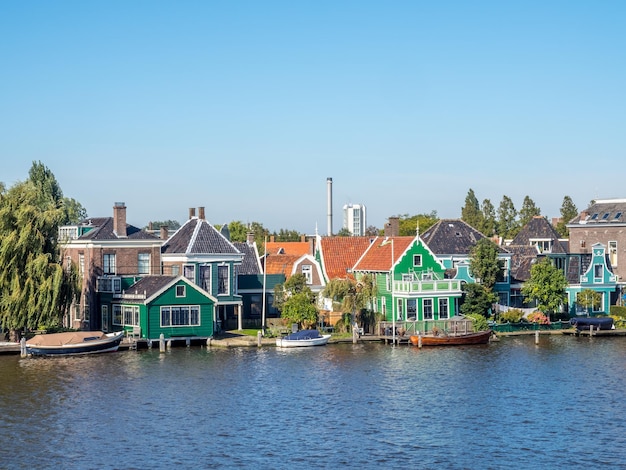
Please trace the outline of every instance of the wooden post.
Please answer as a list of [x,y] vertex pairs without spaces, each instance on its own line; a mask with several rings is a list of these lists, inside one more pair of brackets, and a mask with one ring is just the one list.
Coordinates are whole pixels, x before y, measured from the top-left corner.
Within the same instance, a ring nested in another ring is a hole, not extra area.
[[27,356],[26,345],[25,347],[26,341],[24,337],[22,337],[20,341],[20,345],[21,357],[25,357]]
[[422,347],[422,336],[420,333],[418,336],[418,348],[421,349]]
[[260,347],[261,347],[262,343],[262,331],[259,330],[257,333],[257,346]]
[[159,348],[161,353],[164,353],[165,351],[165,342],[164,335],[162,332],[159,337]]
[[535,344],[538,344],[539,342],[539,332],[537,329],[535,332]]
[[589,328],[590,329],[589,331],[590,335],[589,333],[590,339],[593,335],[593,331],[594,329],[593,325],[590,325]]
[[186,341],[186,347],[190,347],[190,338],[187,338]]
[[170,350],[171,350],[172,344],[172,340],[170,339],[168,339],[167,344],[167,349]]

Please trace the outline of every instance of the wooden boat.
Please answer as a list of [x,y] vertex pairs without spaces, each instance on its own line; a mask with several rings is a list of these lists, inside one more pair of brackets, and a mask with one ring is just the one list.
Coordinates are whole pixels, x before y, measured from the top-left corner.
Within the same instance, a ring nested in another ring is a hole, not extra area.
[[77,331],[75,332],[69,332],[37,335],[30,339],[25,344],[27,354],[38,356],[60,356],[112,352],[117,350],[124,335],[124,331],[109,333],[105,333],[101,331]]
[[[479,332],[456,335],[448,335],[444,334],[432,335],[425,335],[421,336],[421,346],[469,345],[480,344],[484,344],[488,343],[492,333],[491,329]],[[420,345],[420,336],[415,335],[411,335],[409,339],[413,345],[418,346]]]
[[319,346],[327,344],[331,336],[330,334],[326,335],[321,335],[319,331],[315,329],[310,330],[303,330],[293,333],[281,338],[276,338],[276,347],[285,348]]

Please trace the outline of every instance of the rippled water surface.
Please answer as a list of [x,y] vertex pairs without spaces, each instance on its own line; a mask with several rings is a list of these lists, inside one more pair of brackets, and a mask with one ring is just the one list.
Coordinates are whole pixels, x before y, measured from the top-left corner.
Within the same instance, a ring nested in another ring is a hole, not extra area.
[[394,347],[377,343],[329,345],[324,347],[284,351],[273,348],[209,349],[191,347],[167,351],[125,351],[106,355],[47,359],[0,355],[0,468],[311,468],[454,468],[458,469],[545,468],[623,468],[626,461],[626,338],[581,338],[555,336],[541,338],[538,346],[532,337],[506,338],[486,346],[420,349],[410,346]]

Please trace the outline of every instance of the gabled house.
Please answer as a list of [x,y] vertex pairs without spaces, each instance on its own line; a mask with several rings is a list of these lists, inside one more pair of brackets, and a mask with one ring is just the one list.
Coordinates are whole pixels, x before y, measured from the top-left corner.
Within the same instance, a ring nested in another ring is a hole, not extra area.
[[320,263],[313,254],[313,241],[308,242],[303,241],[299,242],[268,242],[266,246],[266,252],[263,258],[263,264],[267,275],[282,275],[286,280],[295,274],[302,274],[305,276],[307,285],[316,294],[323,290],[326,284]]
[[244,256],[224,235],[205,219],[204,207],[200,207],[197,217],[194,208],[189,209],[189,218],[163,245],[161,250],[162,268],[162,274],[176,277],[181,275],[217,299],[216,310],[216,324],[213,329],[218,332],[224,329],[234,329],[238,327],[238,319],[243,304],[241,296],[237,292],[237,267],[242,265]]
[[374,239],[365,252],[352,269],[357,278],[368,273],[375,276],[378,293],[375,310],[383,314],[386,320],[424,321],[446,319],[457,314],[462,293],[460,280],[446,278],[446,268],[418,235],[414,237],[397,236]]
[[605,247],[613,272],[617,277],[618,290],[612,295],[611,304],[617,304],[619,299],[623,298],[623,294],[626,289],[626,199],[598,199],[566,225],[569,231],[570,253],[591,254],[594,244],[599,243]]
[[124,291],[122,295],[111,302],[113,327],[137,333],[140,338],[157,341],[162,333],[166,339],[205,339],[213,336],[215,317],[215,306],[218,300],[194,283],[183,277],[165,276],[160,275],[144,277]]
[[[486,238],[483,234],[462,220],[458,219],[441,219],[419,236],[432,252],[443,264],[448,271],[447,276],[470,283],[476,282],[469,269],[470,253],[479,240]],[[493,290],[499,296],[499,303],[509,305],[511,254],[502,247],[498,246],[498,257],[502,266],[502,273]]]
[[61,254],[66,263],[74,263],[78,268],[82,284],[80,302],[71,307],[70,315],[64,319],[64,326],[76,329],[114,331],[110,307],[112,298],[121,295],[122,291],[143,276],[160,274],[161,268],[160,249],[165,240],[161,239],[146,231],[127,223],[126,218],[126,205],[122,202],[115,202],[113,209],[113,217],[90,217],[75,225],[59,227],[59,234]]

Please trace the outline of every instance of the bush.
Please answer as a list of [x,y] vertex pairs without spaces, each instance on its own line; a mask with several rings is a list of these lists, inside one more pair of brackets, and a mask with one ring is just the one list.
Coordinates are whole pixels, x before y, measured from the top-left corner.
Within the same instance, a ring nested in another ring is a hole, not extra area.
[[535,323],[547,325],[551,323],[549,319],[546,315],[539,311],[535,311],[527,316],[527,320],[532,323]]
[[610,306],[610,316],[615,318],[616,317],[621,317],[622,319],[626,319],[626,307],[622,306]]
[[489,329],[487,320],[484,316],[479,313],[472,314],[467,314],[464,316],[472,320],[473,332],[483,331]]
[[523,320],[524,313],[521,309],[511,309],[498,315],[498,323],[518,323]]

